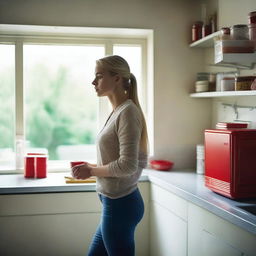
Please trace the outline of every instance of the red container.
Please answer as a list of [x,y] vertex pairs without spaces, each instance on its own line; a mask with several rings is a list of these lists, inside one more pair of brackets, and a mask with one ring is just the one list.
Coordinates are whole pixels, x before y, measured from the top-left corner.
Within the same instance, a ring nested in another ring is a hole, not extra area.
[[248,15],[248,23],[251,24],[256,24],[256,11],[252,12],[251,11]]
[[34,160],[35,160],[33,156],[27,156],[25,157],[24,166],[25,172],[24,174],[25,178],[34,178],[35,174],[35,167]]
[[153,169],[165,171],[169,170],[173,167],[174,163],[170,161],[162,160],[152,160],[151,159],[150,164]]
[[25,178],[46,178],[47,174],[47,156],[43,154],[35,154],[29,153],[25,158],[25,165],[24,163],[25,168],[25,172],[24,174]]
[[46,168],[47,170],[46,166],[47,158],[46,156],[37,156],[35,159],[35,177],[38,178],[46,178]]
[[206,25],[206,24],[202,26],[202,37],[204,37],[212,33],[211,28],[211,26],[210,25]]
[[255,155],[256,149],[256,129],[230,129],[222,130],[218,129],[214,130],[205,130],[205,185],[210,189],[225,196],[233,199],[240,198],[252,198],[256,197],[256,159]]
[[192,42],[194,42],[202,38],[202,30],[203,22],[198,21],[200,22],[195,22],[192,27]]
[[254,42],[254,51],[256,51],[256,23],[248,25],[249,31],[249,39]]

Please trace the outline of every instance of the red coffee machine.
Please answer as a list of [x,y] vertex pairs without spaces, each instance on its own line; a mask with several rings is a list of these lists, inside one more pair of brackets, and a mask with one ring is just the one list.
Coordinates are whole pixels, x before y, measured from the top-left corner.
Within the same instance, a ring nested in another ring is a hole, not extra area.
[[245,124],[220,123],[217,125],[218,129],[205,130],[205,185],[210,189],[216,192],[233,199],[240,198],[256,198],[256,129],[251,129],[243,128]]

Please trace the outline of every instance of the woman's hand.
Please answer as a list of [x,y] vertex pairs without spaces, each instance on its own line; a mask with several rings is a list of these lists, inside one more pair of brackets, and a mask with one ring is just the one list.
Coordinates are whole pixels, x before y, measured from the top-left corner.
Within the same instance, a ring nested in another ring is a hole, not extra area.
[[86,163],[85,164],[77,165],[73,167],[72,168],[72,176],[77,179],[86,179],[92,176],[91,173],[92,167]]

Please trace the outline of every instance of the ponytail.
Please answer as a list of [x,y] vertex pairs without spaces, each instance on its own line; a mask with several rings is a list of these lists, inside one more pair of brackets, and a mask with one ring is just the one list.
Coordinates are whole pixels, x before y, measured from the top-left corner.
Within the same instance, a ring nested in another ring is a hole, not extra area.
[[129,97],[137,106],[140,112],[141,112],[142,118],[143,127],[141,136],[140,147],[143,153],[147,154],[148,152],[148,139],[147,128],[145,118],[141,107],[138,99],[137,88],[137,81],[135,76],[131,73],[130,74],[130,85],[128,90],[129,96]]

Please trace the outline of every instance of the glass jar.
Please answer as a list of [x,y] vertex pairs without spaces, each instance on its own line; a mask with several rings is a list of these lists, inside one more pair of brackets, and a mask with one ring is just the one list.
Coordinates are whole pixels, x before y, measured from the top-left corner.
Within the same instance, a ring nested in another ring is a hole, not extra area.
[[192,27],[192,42],[194,42],[202,38],[202,30],[203,22],[199,21],[197,22],[195,22]]
[[237,76],[235,79],[235,89],[236,91],[241,90],[251,90],[251,86],[256,77],[256,76]]
[[237,40],[247,40],[249,39],[248,26],[245,24],[238,24],[231,27],[231,35],[232,39]]
[[249,39],[254,42],[254,51],[256,51],[256,23],[254,24],[250,24],[248,25],[249,31]]
[[221,40],[226,40],[230,39],[230,28],[228,27],[222,27],[221,30]]
[[251,24],[256,24],[256,11],[252,12],[251,11],[248,15],[248,23]]
[[204,37],[210,34],[211,34],[211,26],[209,25],[204,24],[202,27],[202,37]]

